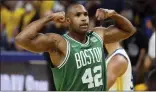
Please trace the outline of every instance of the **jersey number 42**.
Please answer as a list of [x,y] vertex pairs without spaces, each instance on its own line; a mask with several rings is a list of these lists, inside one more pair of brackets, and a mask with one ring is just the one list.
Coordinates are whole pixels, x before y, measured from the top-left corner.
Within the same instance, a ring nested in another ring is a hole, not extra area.
[[[102,70],[101,66],[96,66],[92,69],[93,68],[87,68],[84,73],[82,77],[82,80],[83,84],[86,83],[88,83],[88,88],[99,87],[101,85],[103,85],[102,76]],[[91,74],[94,73],[93,75]],[[94,75],[96,76],[93,76]]]

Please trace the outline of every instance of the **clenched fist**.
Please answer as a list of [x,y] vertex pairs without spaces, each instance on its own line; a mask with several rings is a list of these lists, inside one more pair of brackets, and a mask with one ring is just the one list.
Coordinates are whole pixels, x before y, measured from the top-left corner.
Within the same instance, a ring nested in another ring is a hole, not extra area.
[[53,21],[55,22],[64,23],[65,21],[65,12],[56,12],[58,13],[53,13],[52,18]]
[[56,12],[58,13],[53,13],[48,15],[47,18],[51,21],[52,21],[56,24],[63,25],[61,26],[67,27],[69,24],[70,23],[66,21],[65,16],[65,12]]
[[59,12],[55,13],[51,13],[46,16],[47,17],[42,18],[46,20],[44,21],[49,21],[47,22],[52,21],[56,23],[61,23],[65,22],[65,13],[63,12]]
[[95,15],[98,20],[103,20],[112,16],[117,13],[113,10],[106,9],[100,8],[101,9],[97,9],[96,14],[97,15]]

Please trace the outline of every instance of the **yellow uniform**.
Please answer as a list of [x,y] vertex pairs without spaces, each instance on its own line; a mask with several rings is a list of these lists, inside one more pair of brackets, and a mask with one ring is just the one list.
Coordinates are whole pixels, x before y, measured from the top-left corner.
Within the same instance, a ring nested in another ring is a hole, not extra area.
[[5,25],[7,35],[8,39],[11,39],[12,38],[14,34],[13,34],[15,29],[19,26],[19,21],[20,23],[21,18],[25,11],[23,8],[19,8],[14,11],[11,11],[3,7],[2,9],[1,7],[1,23]]
[[109,64],[111,58],[116,55],[118,54],[123,56],[127,59],[128,63],[128,65],[127,69],[123,75],[119,77],[118,77],[116,81],[113,85],[109,90],[112,91],[119,91],[123,90],[128,91],[133,90],[133,83],[132,72],[131,63],[129,58],[127,54],[123,48],[122,48],[115,50],[106,60],[106,65],[108,65],[108,62]]
[[35,16],[36,11],[37,10],[33,9],[23,17],[23,22],[22,29],[28,25],[31,21],[34,16]]
[[42,1],[40,7],[40,17],[42,17],[44,13],[46,13],[48,11],[52,11],[52,9],[55,3],[55,1]]

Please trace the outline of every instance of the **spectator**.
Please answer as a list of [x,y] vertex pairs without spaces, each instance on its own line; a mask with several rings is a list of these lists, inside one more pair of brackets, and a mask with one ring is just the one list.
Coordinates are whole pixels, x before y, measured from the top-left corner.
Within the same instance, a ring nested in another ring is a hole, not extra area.
[[148,42],[145,35],[139,30],[141,29],[137,29],[136,35],[135,33],[133,36],[126,40],[124,40],[123,44],[125,49],[126,49],[131,60],[132,65],[135,67],[138,62],[141,62],[142,59],[144,59],[144,57],[147,51],[147,42]]
[[148,54],[152,60],[156,57],[155,54],[155,41],[156,27],[156,22],[155,24],[156,21],[155,16],[154,16],[151,21],[150,24],[150,29],[151,29],[153,33],[149,40],[149,45]]
[[77,3],[76,2],[75,0],[69,0],[65,1],[61,0],[62,1],[56,1],[54,7],[53,8],[53,12],[65,11],[68,6],[73,3]]
[[147,37],[147,39],[151,39],[149,38],[151,37],[154,30],[152,26],[152,21],[151,23],[152,17],[148,16],[149,17],[146,17],[144,22],[145,26],[144,24],[145,29],[144,27],[144,32]]
[[7,41],[7,42],[9,46],[10,51],[11,49],[13,50],[15,49],[14,44],[14,37],[17,33],[18,32],[18,28],[21,18],[25,11],[23,8],[19,8],[15,9],[17,8],[15,7],[17,3],[17,1],[5,1],[4,0],[3,5],[1,8],[1,22],[4,27],[5,33],[6,33]]
[[138,78],[139,77],[135,78],[135,75],[139,76],[141,75],[137,75],[143,72],[139,70],[141,69],[139,68],[143,67],[144,61],[145,56],[147,52],[147,44],[148,42],[145,35],[139,30],[141,29],[137,29],[136,35],[135,33],[133,36],[126,40],[124,40],[123,45],[128,54],[130,58],[133,70],[135,74],[134,75],[134,84],[138,82]]
[[150,58],[152,62],[152,69],[156,67],[156,58],[155,60],[156,56],[155,54],[156,50],[156,46],[155,48],[156,41],[155,43],[156,29],[156,20],[155,15],[154,18],[153,16],[150,24],[151,30],[152,28],[153,33],[149,40],[149,46],[148,51],[148,55]]
[[43,17],[44,16],[46,12],[51,11],[54,6],[56,1],[40,1],[40,5],[41,3],[40,8],[40,17]]

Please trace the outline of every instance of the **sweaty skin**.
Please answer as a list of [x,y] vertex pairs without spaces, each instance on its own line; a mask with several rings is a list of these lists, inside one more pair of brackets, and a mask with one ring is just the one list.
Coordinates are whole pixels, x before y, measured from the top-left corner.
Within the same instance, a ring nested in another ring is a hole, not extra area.
[[[49,52],[53,65],[57,67],[58,66],[61,64],[66,55],[67,47],[67,43],[65,39],[60,35],[53,33],[41,34],[40,32],[43,27],[44,29],[44,25],[49,22],[52,21],[57,22],[68,25],[69,29],[69,31],[68,35],[74,39],[82,43],[84,43],[87,41],[86,36],[86,32],[88,31],[89,19],[87,11],[84,6],[79,4],[76,4],[69,7],[66,13],[66,17],[65,18],[65,14],[61,12],[55,13],[46,17],[40,19],[31,23],[25,28],[24,27],[23,31],[18,34],[15,39],[16,43],[16,44],[29,51],[34,52]],[[98,9],[96,13],[96,18],[97,16],[98,20],[103,20],[106,18],[111,18],[116,21],[116,25],[108,27],[108,28],[101,27],[97,27],[92,30],[93,31],[95,31],[103,40],[104,44],[106,43],[110,43],[119,41],[127,38],[134,34],[136,31],[134,27],[132,25],[128,20],[117,13],[114,10]]]

